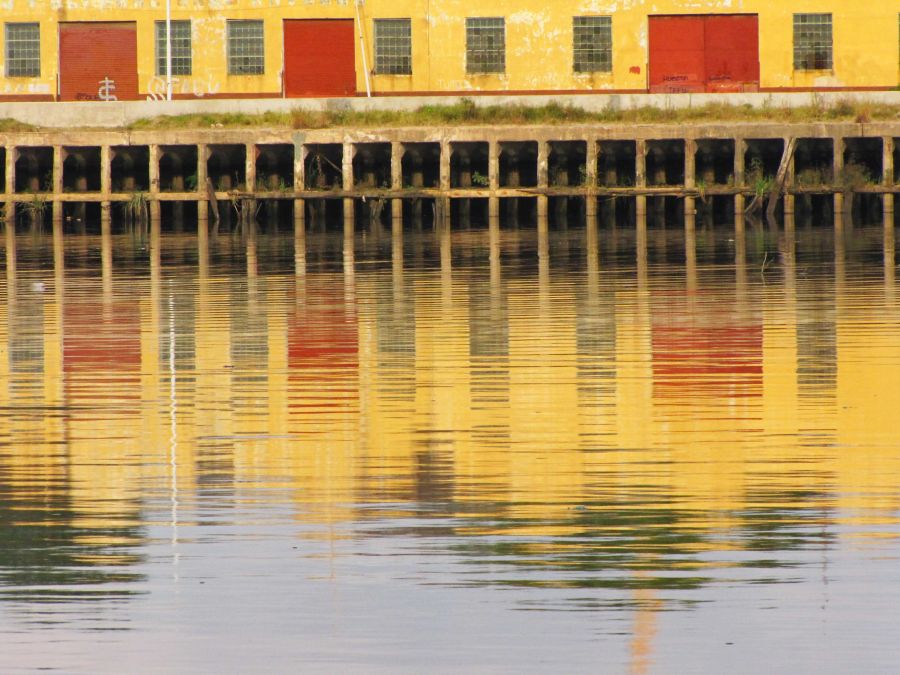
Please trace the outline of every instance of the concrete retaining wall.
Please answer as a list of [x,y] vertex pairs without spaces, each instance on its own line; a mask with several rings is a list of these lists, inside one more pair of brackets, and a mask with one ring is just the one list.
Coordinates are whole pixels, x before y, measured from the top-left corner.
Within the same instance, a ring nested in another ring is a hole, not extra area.
[[[132,101],[59,103],[55,102],[21,103],[0,102],[0,119],[6,118],[43,127],[60,128],[114,128],[127,126],[140,119],[168,115],[231,113],[256,114],[270,112],[288,112],[298,109],[318,111],[337,110],[384,110],[413,111],[424,105],[447,105],[460,101],[458,97],[441,96],[429,97],[393,97],[312,99],[225,99],[161,101]],[[712,103],[759,108],[768,107],[798,107],[812,105],[830,106],[842,101],[868,102],[900,105],[900,91],[874,92],[778,93],[774,94],[747,93],[741,94],[644,94],[634,95],[598,94],[551,96],[475,96],[472,100],[479,106],[518,104],[532,106],[541,106],[553,102],[599,112],[608,109],[630,109],[651,106],[667,109],[680,109],[703,106]]]

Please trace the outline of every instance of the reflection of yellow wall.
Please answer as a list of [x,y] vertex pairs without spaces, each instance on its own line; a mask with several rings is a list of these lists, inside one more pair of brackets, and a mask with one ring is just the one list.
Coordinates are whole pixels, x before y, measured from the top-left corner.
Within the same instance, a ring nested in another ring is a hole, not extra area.
[[529,505],[518,508],[515,515],[527,518],[556,518],[570,514],[571,508],[580,504],[583,489],[585,456],[580,450],[575,324],[565,310],[575,303],[570,287],[564,286],[555,293],[549,281],[541,279],[536,303],[533,279],[510,289],[509,308],[510,378],[510,498]]
[[[3,461],[43,469],[51,478],[66,475],[87,525],[116,516],[115,509],[136,499],[136,486],[175,486],[183,494],[198,489],[198,457],[216,447],[234,474],[235,489],[278,484],[291,489],[301,521],[318,524],[353,520],[366,499],[412,502],[429,496],[417,492],[423,452],[438,456],[449,490],[439,498],[516,505],[509,515],[528,521],[567,520],[566,531],[576,531],[571,508],[614,494],[624,509],[651,496],[697,515],[679,525],[703,531],[733,529],[740,512],[762,504],[780,506],[764,495],[783,493],[787,508],[821,508],[822,503],[792,502],[791,492],[818,491],[835,505],[870,514],[898,507],[890,477],[896,475],[893,417],[900,401],[896,388],[872,385],[900,378],[893,333],[867,330],[886,315],[875,303],[836,303],[838,375],[834,406],[802,409],[798,378],[798,322],[804,313],[790,270],[783,285],[766,287],[740,298],[749,318],[762,322],[762,385],[757,395],[728,400],[699,396],[676,400],[653,392],[653,314],[672,310],[672,305],[657,304],[645,278],[637,291],[618,287],[615,304],[615,349],[609,409],[589,416],[584,412],[577,354],[577,301],[573,287],[550,276],[503,285],[504,302],[491,305],[508,327],[508,355],[483,364],[497,372],[496,400],[487,405],[474,405],[469,302],[475,288],[461,270],[423,278],[403,292],[414,311],[415,354],[380,354],[374,297],[386,287],[378,273],[327,277],[325,287],[346,283],[343,312],[357,321],[359,369],[296,378],[288,359],[292,280],[257,280],[256,295],[237,292],[223,279],[200,278],[194,316],[195,380],[182,373],[175,388],[176,414],[172,414],[169,364],[161,360],[160,343],[166,339],[167,273],[154,264],[147,293],[140,302],[141,346],[140,403],[133,413],[109,414],[99,431],[95,412],[73,407],[68,417],[16,422],[4,432],[47,441],[21,446]],[[94,400],[110,393],[109,373],[62,372],[64,294],[43,295],[43,373],[10,373],[9,340],[23,309],[7,301],[0,308],[0,405],[25,405],[22,383],[31,377],[48,407]],[[233,311],[249,312],[267,345],[267,359],[258,365],[265,380],[242,382],[231,367],[235,324],[227,319]],[[699,322],[723,319],[720,306],[729,299],[708,295],[688,307]],[[834,448],[803,439],[808,429],[834,429]],[[487,429],[510,431],[483,444],[474,431]],[[65,442],[68,468],[48,446]],[[560,534],[559,527],[529,526],[528,532]],[[414,383],[407,398],[397,395],[397,382]],[[121,301],[126,289],[115,285],[109,301]],[[610,435],[583,434],[603,426]],[[78,402],[65,398],[74,389]]]
[[[898,9],[895,0],[872,0],[849,7],[843,0],[824,0],[787,3],[758,0],[746,0],[736,7],[716,0],[701,0],[688,4],[672,0],[599,3],[574,0],[552,3],[528,0],[517,2],[514,10],[502,0],[486,0],[478,4],[449,0],[433,3],[416,0],[369,0],[361,6],[369,69],[373,69],[373,19],[378,18],[412,18],[413,75],[374,75],[371,81],[376,92],[459,92],[485,90],[643,90],[647,87],[648,41],[648,16],[662,14],[717,14],[746,13],[759,15],[761,87],[894,87],[898,81]],[[200,95],[260,93],[280,97],[282,90],[283,19],[324,18],[355,19],[351,0],[322,0],[314,3],[285,0],[263,6],[255,0],[237,0],[222,7],[178,0],[173,3],[172,19],[192,19],[194,76],[178,78],[175,93]],[[57,87],[57,34],[60,21],[135,21],[137,26],[139,83],[141,93],[163,92],[154,68],[154,22],[166,17],[162,0],[81,1],[65,0],[30,2],[14,0],[0,12],[3,21],[40,21],[41,27],[42,72],[40,78],[0,78],[0,95],[53,95]],[[830,71],[793,71],[793,12],[833,13],[834,69]],[[465,68],[465,17],[505,17],[507,71],[501,75],[470,75]],[[599,15],[613,16],[613,64],[611,73],[573,74],[572,16]],[[264,75],[236,76],[226,73],[225,19],[264,19],[266,68]],[[357,92],[365,91],[363,57],[356,40]]]
[[[874,508],[889,511],[898,507],[897,488],[894,478],[900,473],[900,459],[897,452],[897,428],[894,422],[900,408],[900,348],[897,341],[896,324],[884,325],[885,309],[860,303],[844,310],[838,325],[838,354],[836,441],[837,445],[835,483],[840,486],[838,504],[857,511]],[[871,326],[884,326],[884,330],[872,331]]]

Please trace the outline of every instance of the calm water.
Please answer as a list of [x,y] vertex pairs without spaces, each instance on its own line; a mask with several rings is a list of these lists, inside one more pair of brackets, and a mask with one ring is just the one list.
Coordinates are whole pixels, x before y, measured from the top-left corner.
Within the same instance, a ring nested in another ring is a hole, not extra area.
[[121,672],[759,672],[896,672],[900,658],[900,315],[892,228],[798,228],[795,235],[756,229],[697,228],[695,256],[686,256],[683,229],[653,229],[640,241],[633,229],[601,230],[597,244],[580,228],[552,232],[544,243],[533,228],[444,232],[360,232],[348,251],[338,224],[334,232],[310,232],[297,257],[292,232],[217,236],[200,247],[195,234],[66,236],[64,248],[49,235],[18,234],[0,291],[0,671]]

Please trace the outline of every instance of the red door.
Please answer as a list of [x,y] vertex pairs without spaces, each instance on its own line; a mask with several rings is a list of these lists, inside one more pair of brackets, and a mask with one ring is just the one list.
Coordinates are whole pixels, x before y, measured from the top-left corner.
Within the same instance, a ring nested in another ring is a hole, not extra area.
[[60,97],[62,101],[90,100],[135,100],[139,98],[138,91],[136,31],[135,22],[81,22],[77,23],[61,23],[59,29]]
[[697,16],[651,16],[649,22],[650,66],[649,71],[651,92],[675,93],[680,92],[704,92],[705,78],[704,26],[703,17]]
[[354,24],[352,20],[284,20],[284,77],[285,95],[289,97],[335,97],[354,96],[356,92],[356,81],[354,35]]
[[705,48],[707,91],[758,91],[760,71],[759,60],[758,17],[754,15],[723,15],[705,17]]
[[687,16],[652,16],[649,20],[650,66],[650,91],[656,93],[739,91],[757,91],[759,86],[758,19],[757,15],[691,15]]

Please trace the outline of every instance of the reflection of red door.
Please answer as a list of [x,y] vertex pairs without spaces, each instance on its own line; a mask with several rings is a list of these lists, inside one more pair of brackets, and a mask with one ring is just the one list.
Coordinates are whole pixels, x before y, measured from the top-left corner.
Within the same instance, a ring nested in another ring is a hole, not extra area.
[[690,15],[686,16],[651,16],[649,21],[650,67],[650,91],[656,93],[745,91],[757,91],[759,86],[759,62],[758,17],[754,15]]
[[141,351],[141,324],[140,310],[133,302],[122,300],[100,302],[67,294],[64,312],[63,368],[66,375],[65,386],[70,404],[89,400],[94,404],[99,395],[114,400],[140,399]]
[[289,97],[303,97],[310,96],[333,97],[354,96],[356,92],[354,29],[353,20],[284,20],[284,77],[285,95]]

